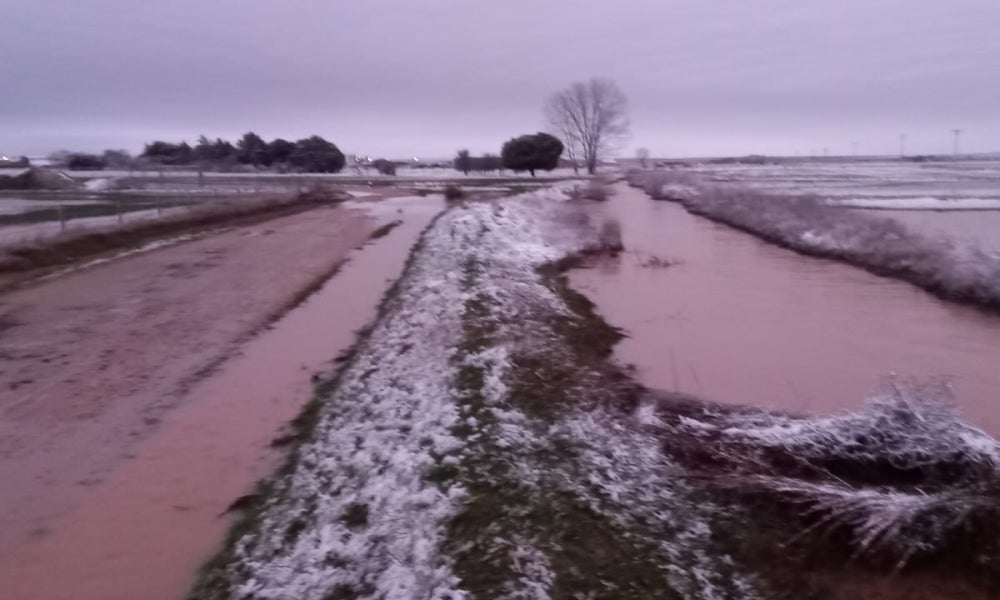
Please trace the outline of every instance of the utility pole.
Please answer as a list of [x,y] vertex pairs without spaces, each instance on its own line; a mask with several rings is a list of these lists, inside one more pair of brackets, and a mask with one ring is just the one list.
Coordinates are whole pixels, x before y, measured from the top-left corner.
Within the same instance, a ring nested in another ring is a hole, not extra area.
[[958,156],[960,148],[960,137],[963,132],[962,129],[957,128],[951,130],[954,136],[953,153],[956,156]]
[[905,146],[907,135],[906,133],[902,133],[899,135],[900,151],[900,157],[905,157]]

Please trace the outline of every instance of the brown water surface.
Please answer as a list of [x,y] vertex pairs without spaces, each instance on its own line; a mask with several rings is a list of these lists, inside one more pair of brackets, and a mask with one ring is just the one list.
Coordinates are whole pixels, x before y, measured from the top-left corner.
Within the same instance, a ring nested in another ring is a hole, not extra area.
[[831,261],[806,257],[686,212],[679,204],[654,201],[640,191],[620,184],[609,202],[591,206],[597,219],[611,218],[620,222],[627,251],[617,258],[571,273],[572,283],[591,298],[608,321],[627,330],[630,336],[616,348],[618,359],[636,366],[639,377],[646,385],[691,393],[711,400],[799,412],[826,413],[858,408],[889,374],[923,377],[944,375],[952,379],[958,402],[969,421],[996,435],[1000,429],[1000,318],[963,306],[941,301],[906,283],[869,274],[861,269]]
[[232,520],[221,515],[234,499],[251,491],[254,483],[274,468],[280,455],[267,447],[282,426],[297,414],[312,395],[311,375],[332,370],[332,359],[354,342],[356,331],[374,318],[378,301],[400,273],[411,246],[433,215],[443,207],[439,198],[396,198],[373,204],[354,202],[353,207],[370,206],[375,217],[397,216],[404,222],[386,237],[354,252],[346,266],[303,304],[244,346],[240,355],[228,361],[217,373],[198,384],[182,407],[165,418],[161,428],[138,448],[133,459],[95,487],[91,494],[39,536],[6,555],[0,566],[0,597],[21,600],[175,600],[184,597],[199,567],[216,551]]

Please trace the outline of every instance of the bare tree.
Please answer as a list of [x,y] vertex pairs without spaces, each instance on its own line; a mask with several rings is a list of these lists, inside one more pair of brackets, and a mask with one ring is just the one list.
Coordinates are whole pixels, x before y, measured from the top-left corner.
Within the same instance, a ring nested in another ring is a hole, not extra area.
[[599,159],[616,148],[628,137],[629,123],[626,115],[627,101],[623,93],[611,79],[593,78],[585,82],[576,82],[551,97],[545,107],[545,114],[551,128],[562,137],[569,157],[573,159],[578,156],[584,159],[589,174],[594,174]]

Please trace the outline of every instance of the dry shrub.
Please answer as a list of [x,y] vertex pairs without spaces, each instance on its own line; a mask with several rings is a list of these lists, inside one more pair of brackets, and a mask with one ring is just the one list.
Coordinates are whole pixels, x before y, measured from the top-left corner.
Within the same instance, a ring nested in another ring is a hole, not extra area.
[[599,230],[599,237],[601,248],[614,253],[624,250],[622,231],[620,223],[615,220],[608,219],[603,222]]
[[590,200],[603,202],[608,200],[611,194],[608,186],[603,180],[590,180],[587,185],[584,191],[584,197]]
[[459,186],[449,182],[444,189],[444,194],[446,201],[453,202],[463,199],[465,195],[464,190]]
[[573,200],[589,200],[602,202],[608,200],[612,193],[606,181],[599,179],[592,179],[584,185],[576,185],[566,193]]

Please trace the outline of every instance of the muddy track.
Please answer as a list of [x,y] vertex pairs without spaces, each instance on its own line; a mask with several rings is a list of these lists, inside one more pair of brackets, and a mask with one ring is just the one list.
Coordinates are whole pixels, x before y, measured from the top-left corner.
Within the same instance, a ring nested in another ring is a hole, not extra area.
[[154,220],[131,223],[122,226],[74,232],[33,243],[17,244],[0,249],[0,293],[24,282],[29,282],[54,271],[140,247],[155,241],[181,236],[194,237],[226,227],[246,227],[262,222],[334,205],[349,198],[344,192],[302,193],[287,199],[248,199],[241,202],[224,203],[220,206],[195,206],[188,212]]
[[4,357],[0,373],[0,479],[6,483],[0,498],[0,551],[23,537],[43,533],[50,517],[63,511],[80,493],[100,482],[160,421],[165,413],[181,403],[191,386],[234,351],[243,340],[302,299],[301,290],[313,289],[339,266],[351,250],[366,241],[376,221],[359,212],[329,207],[261,220],[181,244],[123,258],[0,295],[0,354]]

